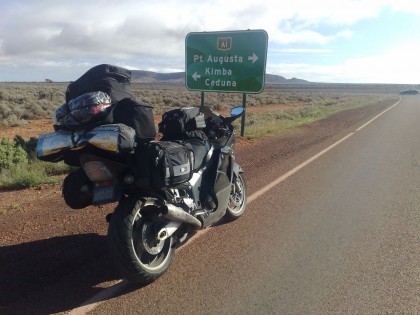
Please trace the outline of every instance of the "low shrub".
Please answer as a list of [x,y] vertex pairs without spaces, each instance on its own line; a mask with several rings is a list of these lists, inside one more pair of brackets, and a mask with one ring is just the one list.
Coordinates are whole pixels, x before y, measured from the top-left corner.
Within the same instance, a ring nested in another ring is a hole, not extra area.
[[37,158],[36,153],[36,149],[38,140],[36,137],[32,137],[28,140],[23,139],[19,134],[14,137],[14,141],[16,145],[22,147],[25,151],[27,153],[29,161],[30,160],[34,160]]
[[15,142],[5,138],[0,139],[0,170],[5,169],[9,169],[11,166],[19,164],[28,164],[28,155],[24,148]]
[[56,182],[51,176],[60,175],[68,173],[72,168],[62,162],[58,163],[49,163],[38,160],[36,154],[36,147],[38,139],[34,137],[32,137],[28,140],[23,139],[20,135],[16,135],[13,140],[2,138],[0,141],[0,188],[7,189],[17,189],[26,188],[42,184]]
[[36,163],[29,164],[20,164],[14,165],[7,169],[0,170],[0,187],[8,189],[18,189],[27,188],[47,183],[52,183],[56,181],[52,178],[43,170],[42,166]]

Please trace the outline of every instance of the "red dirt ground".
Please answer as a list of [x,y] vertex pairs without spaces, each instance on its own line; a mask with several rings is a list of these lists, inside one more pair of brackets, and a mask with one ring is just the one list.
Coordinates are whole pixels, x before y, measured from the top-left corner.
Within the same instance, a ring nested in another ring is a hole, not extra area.
[[[23,314],[27,313],[38,314],[54,313],[70,309],[94,293],[96,284],[117,279],[111,263],[103,258],[107,250],[105,238],[107,231],[105,215],[113,211],[115,204],[99,207],[91,206],[81,210],[71,210],[63,201],[60,183],[16,191],[0,191],[0,264],[2,272],[0,274],[0,313],[13,314]],[[237,151],[238,157],[247,156],[245,170],[251,170],[259,165],[264,165],[261,159],[271,154],[265,155],[264,150],[269,151],[273,141],[280,143],[281,152],[275,154],[279,157],[298,152],[302,147],[333,137],[346,128],[352,128],[364,119],[369,118],[389,106],[390,102],[339,113],[328,118],[304,127],[288,135],[260,140],[257,146],[258,150],[246,145],[241,146]],[[25,127],[2,130],[1,136],[19,134],[24,137],[35,136],[52,130],[51,123],[47,120],[38,120]],[[101,268],[109,271],[87,270],[85,279],[72,279],[71,273],[80,268],[89,268],[88,262],[101,258]],[[60,288],[59,284],[66,276],[73,287]],[[42,293],[48,287],[50,291]],[[243,138],[240,142],[248,142]]]

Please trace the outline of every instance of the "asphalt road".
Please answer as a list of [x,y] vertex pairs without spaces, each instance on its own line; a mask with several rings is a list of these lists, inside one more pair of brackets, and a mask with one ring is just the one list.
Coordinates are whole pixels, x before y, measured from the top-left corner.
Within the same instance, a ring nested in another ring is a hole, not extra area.
[[[12,266],[23,262],[11,263],[7,270],[21,283],[20,298],[3,288],[4,301],[13,301],[0,308],[0,314],[45,314],[49,313],[92,314],[420,314],[420,96],[404,96],[401,102],[361,129],[359,128],[385,109],[389,104],[343,113],[325,121],[300,129],[289,135],[264,141],[238,150],[237,158],[245,170],[251,202],[241,220],[207,229],[180,248],[169,271],[153,284],[141,288],[118,284],[119,278],[105,253],[106,243],[105,239],[106,225],[102,217],[97,219],[102,232],[51,238],[5,249],[14,252],[19,250],[19,258],[33,262],[13,271]],[[307,160],[311,161],[263,194],[256,193]],[[344,137],[348,137],[316,159],[312,158]],[[53,219],[56,223],[64,218],[64,210]],[[75,222],[79,214],[73,213],[67,219]],[[62,256],[66,259],[58,265],[53,264]],[[92,217],[98,218],[97,210],[91,209]],[[79,250],[87,259],[74,255]],[[43,257],[36,260],[37,248]],[[49,263],[54,268],[47,272]],[[39,215],[32,215],[35,222]]]
[[[395,313],[420,314],[420,97],[409,96],[365,127],[252,202],[241,220],[215,227],[180,250],[170,271],[155,283],[143,288],[131,288],[96,306],[92,314],[136,313],[141,314],[387,314]],[[264,172],[259,168],[247,172],[250,195],[274,180],[300,159],[304,161],[328,142],[321,142],[283,166],[267,162]],[[239,157],[246,164],[247,154]]]

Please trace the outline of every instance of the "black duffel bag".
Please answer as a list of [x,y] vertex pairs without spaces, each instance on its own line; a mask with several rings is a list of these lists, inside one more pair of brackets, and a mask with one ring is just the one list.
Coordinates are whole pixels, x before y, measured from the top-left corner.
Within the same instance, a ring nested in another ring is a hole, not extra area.
[[146,141],[153,140],[156,135],[156,131],[154,123],[153,107],[146,103],[140,102],[129,98],[127,98],[120,101],[113,106],[106,120],[107,123],[124,124],[134,129],[136,133],[136,137],[137,141]]
[[162,121],[158,124],[159,130],[163,135],[163,140],[178,140],[190,138],[198,138],[202,140],[208,139],[207,138],[204,133],[201,129],[206,128],[205,118],[203,113],[201,113],[200,108],[196,107],[190,107],[186,108],[180,108],[172,110],[167,112],[162,115]]
[[86,93],[100,91],[105,93],[111,97],[112,105],[107,112],[105,117],[94,125],[92,124],[80,126],[80,129],[89,129],[98,125],[107,124],[124,124],[134,129],[136,134],[136,140],[141,141],[149,141],[155,138],[156,132],[154,122],[153,107],[149,104],[136,101],[132,93],[131,84],[131,71],[123,68],[107,64],[103,64],[94,67],[89,70],[78,79],[70,84],[68,86],[66,93],[66,102],[68,103],[73,99]]
[[113,103],[117,102],[125,98],[133,98],[131,86],[131,71],[123,68],[107,64],[101,64],[90,69],[78,79],[68,85],[66,93],[66,102],[67,102],[81,95],[91,92],[101,91],[108,94],[110,96]]
[[152,141],[147,144],[147,152],[149,164],[149,172],[151,184],[156,188],[161,189],[161,188],[170,187],[186,182],[191,179],[193,172],[194,157],[191,146],[183,143],[168,141]]

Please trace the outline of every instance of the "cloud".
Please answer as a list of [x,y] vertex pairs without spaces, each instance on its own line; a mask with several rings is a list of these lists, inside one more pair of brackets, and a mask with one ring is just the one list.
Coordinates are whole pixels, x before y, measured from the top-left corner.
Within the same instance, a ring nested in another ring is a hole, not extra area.
[[270,55],[274,55],[293,54],[329,54],[334,52],[334,50],[332,49],[327,49],[309,48],[287,48],[283,49],[277,49],[271,50]]
[[[206,1],[184,0],[149,1],[141,0],[104,0],[100,2],[91,0],[76,0],[64,2],[53,0],[5,0],[0,3],[0,80],[25,79],[30,68],[33,80],[42,80],[46,69],[50,71],[57,68],[57,76],[64,80],[70,80],[79,75],[92,65],[105,62],[131,66],[140,69],[159,71],[174,69],[184,70],[185,36],[190,32],[216,31],[242,29],[265,29],[269,35],[269,49],[292,49],[296,47],[307,50],[294,51],[294,53],[328,53],[333,49],[327,46],[337,40],[354,36],[352,26],[359,21],[376,17],[385,8],[392,10],[420,12],[420,6],[416,1],[402,0],[396,2],[392,0],[326,0],[312,1],[308,0],[282,1],[273,0],[256,2],[252,0],[210,0]],[[310,69],[303,64],[296,64],[297,69],[317,73],[317,68]],[[272,67],[288,71],[284,65],[276,66]]]
[[395,48],[378,55],[355,58],[350,58],[340,63],[332,65],[324,65],[304,63],[280,63],[267,65],[267,72],[284,76],[288,78],[293,77],[301,78],[313,82],[358,83],[402,83],[411,84],[420,82],[420,65],[417,61],[417,53],[420,49],[420,43],[414,43],[412,44]]
[[[331,38],[308,28],[292,28],[285,31],[278,28],[280,22],[295,18],[310,25],[314,25],[324,19],[333,20],[337,14],[335,1],[327,1],[327,7],[321,10],[307,1],[301,1],[285,6],[274,2],[258,3],[251,1],[210,1],[206,2],[188,1],[102,1],[100,6],[96,1],[73,1],[65,4],[53,0],[35,1],[7,1],[3,5],[0,24],[1,51],[5,54],[25,55],[49,52],[59,55],[77,53],[97,54],[106,53],[117,57],[125,54],[146,53],[164,56],[181,54],[185,35],[192,31],[209,31],[235,29],[261,28],[269,30],[271,41],[283,43],[303,42],[307,41],[325,43]],[[354,14],[347,13],[348,20],[354,21]],[[341,22],[346,19],[339,18]]]
[[420,48],[420,43],[413,43],[391,49],[379,55],[357,58],[348,60],[342,67],[343,71],[350,73],[357,73],[362,78],[369,78],[370,82],[401,83],[420,83],[420,65],[417,61]]

